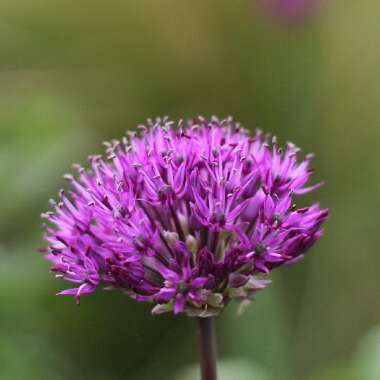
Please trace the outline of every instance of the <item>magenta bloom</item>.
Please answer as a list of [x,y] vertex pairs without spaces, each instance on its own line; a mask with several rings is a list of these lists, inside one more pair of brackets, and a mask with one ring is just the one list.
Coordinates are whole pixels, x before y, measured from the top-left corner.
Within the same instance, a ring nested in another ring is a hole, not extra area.
[[42,214],[49,221],[45,238],[49,242],[47,257],[53,264],[51,269],[57,276],[76,284],[75,288],[58,293],[74,295],[78,303],[81,296],[91,294],[98,286],[105,285],[107,289],[119,289],[139,301],[154,303],[153,313],[172,311],[176,314],[183,312],[191,316],[209,316],[218,314],[231,299],[250,300],[255,293],[270,283],[265,278],[275,267],[298,261],[322,234],[321,227],[328,217],[328,211],[315,204],[309,207],[297,208],[293,199],[318,187],[306,185],[313,172],[309,167],[311,156],[297,164],[297,148],[290,142],[284,152],[278,148],[275,138],[263,137],[259,130],[254,137],[231,119],[218,120],[215,116],[209,121],[199,117],[184,124],[181,120],[177,126],[166,118],[148,122],[148,126],[139,126],[140,133],[131,133],[120,142],[115,140],[107,144],[107,157],[90,156],[90,169],[86,170],[79,166],[77,179],[68,174],[66,178],[72,183],[69,193],[60,192],[61,203],[53,203],[55,211]]
[[316,9],[320,2],[320,0],[261,0],[265,7],[272,13],[284,20],[293,21],[299,20],[303,20],[307,16],[313,13]]

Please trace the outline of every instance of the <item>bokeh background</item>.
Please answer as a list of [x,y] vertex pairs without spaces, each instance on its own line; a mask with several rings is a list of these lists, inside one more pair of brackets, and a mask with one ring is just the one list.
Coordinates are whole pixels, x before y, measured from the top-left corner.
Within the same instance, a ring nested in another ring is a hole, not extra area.
[[49,208],[48,201],[65,183],[61,175],[70,171],[72,162],[85,162],[87,154],[100,152],[102,140],[118,137],[148,117],[168,115],[173,118],[215,114],[221,117],[233,115],[251,130],[257,127],[276,134],[282,143],[290,139],[309,152],[315,152],[316,180],[326,179],[327,185],[309,197],[318,199],[332,211],[325,235],[302,263],[273,273],[273,286],[260,294],[243,316],[236,317],[236,307],[231,307],[217,321],[222,380],[378,380],[380,376],[380,267],[379,242],[380,179],[379,160],[380,122],[380,2],[376,0],[327,0],[319,12],[302,22],[292,23],[264,12],[251,0],[195,0],[189,1],[1,0],[0,8],[0,380],[64,379],[79,380],[148,380],[153,379],[184,380],[197,379],[195,322],[182,317],[150,317],[149,306],[131,301],[120,294],[100,291],[76,306],[71,298],[55,297],[55,293],[66,286],[47,271],[49,266],[35,249],[42,245],[39,213]]

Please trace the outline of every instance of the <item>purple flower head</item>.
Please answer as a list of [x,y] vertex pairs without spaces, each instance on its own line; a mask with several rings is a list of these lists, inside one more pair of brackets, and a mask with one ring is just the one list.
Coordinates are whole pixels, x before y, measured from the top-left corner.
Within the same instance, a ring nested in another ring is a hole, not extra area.
[[297,21],[302,21],[310,15],[313,14],[316,9],[321,1],[322,0],[261,0],[264,6],[273,14],[283,20],[292,22]]
[[48,242],[47,257],[53,264],[51,269],[57,276],[74,283],[76,287],[58,293],[73,295],[78,303],[81,296],[90,294],[99,286],[123,291],[134,299],[154,303],[153,314],[168,311],[195,316],[209,316],[218,314],[231,299],[250,300],[257,291],[266,287],[270,282],[264,278],[276,267],[297,261],[323,233],[321,227],[328,217],[328,211],[317,204],[300,209],[293,203],[295,198],[320,186],[308,186],[307,183],[313,172],[310,168],[311,155],[299,164],[297,160],[298,148],[289,142],[284,152],[278,148],[276,139],[264,136],[258,131],[254,137],[230,118],[221,121],[215,117],[209,120],[199,117],[185,124],[181,120],[176,127],[168,118],[147,121],[149,126],[139,126],[140,133],[131,133],[121,141],[107,142],[107,157],[91,156],[88,171],[77,165],[78,176],[65,175],[72,185],[67,194],[61,190],[59,203],[52,202],[55,211],[42,214],[48,221],[45,238]]

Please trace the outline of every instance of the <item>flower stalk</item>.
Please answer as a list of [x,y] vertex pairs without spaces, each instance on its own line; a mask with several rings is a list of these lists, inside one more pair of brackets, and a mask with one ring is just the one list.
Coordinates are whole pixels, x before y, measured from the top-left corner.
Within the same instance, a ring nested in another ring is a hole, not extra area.
[[201,380],[217,380],[217,367],[216,363],[217,357],[216,341],[214,319],[215,318],[198,318],[198,333],[200,357]]

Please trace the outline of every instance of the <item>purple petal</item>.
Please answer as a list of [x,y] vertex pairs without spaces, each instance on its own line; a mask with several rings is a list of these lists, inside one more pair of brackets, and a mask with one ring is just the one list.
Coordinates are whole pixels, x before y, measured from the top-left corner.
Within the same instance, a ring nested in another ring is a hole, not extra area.
[[176,315],[182,312],[183,312],[185,303],[185,298],[182,294],[178,294],[176,297],[174,305],[174,314]]

